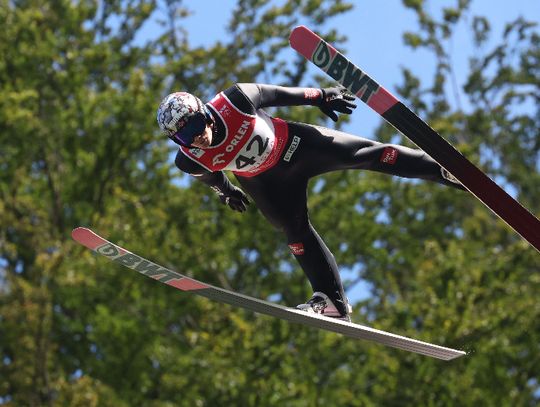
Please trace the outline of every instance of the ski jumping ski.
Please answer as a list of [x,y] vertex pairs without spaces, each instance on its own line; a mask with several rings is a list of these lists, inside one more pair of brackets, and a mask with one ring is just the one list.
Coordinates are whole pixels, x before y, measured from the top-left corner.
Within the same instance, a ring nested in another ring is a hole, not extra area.
[[72,236],[75,241],[97,253],[115,262],[156,280],[180,290],[192,293],[214,300],[259,313],[275,317],[295,323],[303,324],[308,326],[341,334],[348,337],[366,340],[392,347],[443,360],[450,360],[465,355],[465,352],[428,343],[360,325],[314,314],[251,297],[201,282],[156,264],[106,240],[87,228],[80,227],[73,230]]
[[428,154],[456,178],[474,195],[519,234],[540,252],[540,221],[531,213],[494,182],[482,171],[473,164],[420,118],[388,91],[319,36],[304,26],[297,26],[290,34],[290,46],[359,98],[388,122]]

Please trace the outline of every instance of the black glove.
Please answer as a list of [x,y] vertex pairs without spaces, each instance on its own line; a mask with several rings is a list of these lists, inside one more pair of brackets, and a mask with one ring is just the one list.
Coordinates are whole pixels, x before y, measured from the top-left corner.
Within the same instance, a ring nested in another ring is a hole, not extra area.
[[326,88],[322,89],[322,99],[319,103],[319,107],[323,113],[330,117],[336,123],[338,119],[338,116],[335,111],[342,113],[351,114],[354,108],[356,108],[356,104],[351,102],[356,98],[343,87],[335,87],[333,88]]
[[243,212],[247,209],[247,205],[250,203],[246,194],[242,190],[238,188],[231,184],[231,188],[225,193],[221,191],[216,190],[222,203],[229,206],[232,209],[239,212]]

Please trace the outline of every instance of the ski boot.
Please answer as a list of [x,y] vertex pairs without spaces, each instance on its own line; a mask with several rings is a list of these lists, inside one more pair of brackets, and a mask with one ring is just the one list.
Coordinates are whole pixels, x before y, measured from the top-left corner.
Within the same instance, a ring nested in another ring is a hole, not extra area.
[[352,308],[349,304],[347,298],[345,306],[347,311],[346,315],[342,315],[338,310],[334,304],[327,295],[321,292],[315,292],[312,296],[306,303],[298,305],[296,308],[300,310],[325,316],[342,320],[347,322],[351,322],[350,313],[352,312]]

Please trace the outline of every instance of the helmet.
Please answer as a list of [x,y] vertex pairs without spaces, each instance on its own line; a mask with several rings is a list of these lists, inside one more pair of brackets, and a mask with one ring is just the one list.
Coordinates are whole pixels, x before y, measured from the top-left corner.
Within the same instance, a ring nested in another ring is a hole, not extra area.
[[[178,144],[189,146],[195,137],[203,131],[206,124],[211,122],[211,115],[208,109],[198,97],[186,92],[177,92],[167,95],[161,102],[157,112],[157,121],[160,128],[168,137]],[[182,132],[183,128],[186,131]]]

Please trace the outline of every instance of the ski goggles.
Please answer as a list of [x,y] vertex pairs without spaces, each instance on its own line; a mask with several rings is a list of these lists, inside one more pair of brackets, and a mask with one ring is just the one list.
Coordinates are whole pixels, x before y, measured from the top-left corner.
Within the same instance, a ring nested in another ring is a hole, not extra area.
[[188,120],[184,127],[174,134],[171,138],[178,144],[188,147],[192,144],[195,138],[203,133],[210,119],[206,114],[201,113],[197,113]]

